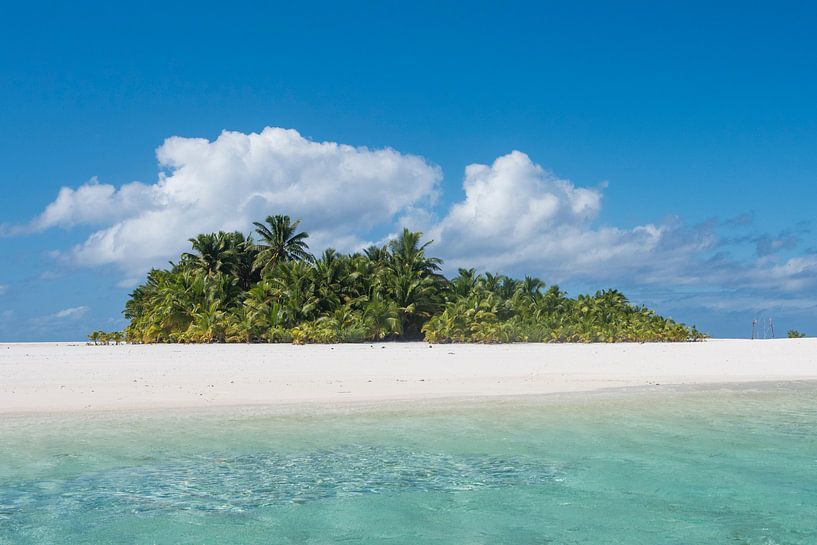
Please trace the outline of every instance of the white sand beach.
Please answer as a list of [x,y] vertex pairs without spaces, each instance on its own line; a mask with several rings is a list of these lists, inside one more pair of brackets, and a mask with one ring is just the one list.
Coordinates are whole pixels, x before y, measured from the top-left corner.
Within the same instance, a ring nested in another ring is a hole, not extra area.
[[526,344],[504,345],[432,345],[423,343],[338,345],[145,345],[89,346],[79,343],[0,344],[0,413],[16,413],[206,407],[243,405],[426,399],[580,392],[619,387],[810,380],[817,380],[817,339],[783,339],[779,340],[711,340],[699,343],[667,344]]

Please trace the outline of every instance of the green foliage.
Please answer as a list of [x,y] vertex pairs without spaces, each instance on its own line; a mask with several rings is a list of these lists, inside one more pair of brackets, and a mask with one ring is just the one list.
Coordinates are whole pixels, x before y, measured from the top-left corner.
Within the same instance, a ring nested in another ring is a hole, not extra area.
[[788,338],[805,338],[806,334],[797,330],[788,330],[787,335]]
[[118,331],[114,332],[107,332],[99,330],[91,332],[88,336],[89,342],[88,344],[99,345],[108,345],[112,343],[118,345],[125,340],[125,335],[121,332]]
[[[466,342],[489,343],[514,342],[672,342],[702,340],[705,336],[698,331],[657,315],[647,308],[631,305],[618,290],[600,291],[593,295],[581,295],[572,300],[555,285],[543,292],[544,284],[537,279],[529,277],[519,281],[478,276],[467,295],[457,294],[448,301],[440,314],[431,318],[422,328],[428,342]],[[508,289],[510,284],[514,286],[513,292]]]
[[[426,253],[431,242],[422,243],[422,234],[406,230],[385,246],[372,246],[359,253],[343,255],[330,248],[316,259],[308,252],[308,234],[296,231],[300,222],[278,214],[256,224],[259,244],[237,232],[204,234],[189,240],[193,248],[167,270],[151,269],[144,283],[133,291],[123,313],[130,322],[124,334],[129,342],[145,343],[168,342],[265,342],[322,343],[420,339],[442,343],[684,341],[703,339],[705,335],[643,307],[631,305],[620,291],[608,290],[571,299],[557,286],[547,287],[542,280],[528,276],[520,280],[497,274],[478,274],[475,269],[463,269],[450,281],[440,274],[442,261]],[[88,336],[95,343],[102,341],[101,331]]]
[[301,220],[292,223],[289,216],[280,215],[266,217],[266,223],[254,222],[257,234],[261,237],[261,244],[255,247],[256,252],[253,263],[253,269],[259,270],[263,273],[267,273],[279,263],[284,261],[299,260],[311,260],[306,241],[309,235],[303,232],[296,232]]

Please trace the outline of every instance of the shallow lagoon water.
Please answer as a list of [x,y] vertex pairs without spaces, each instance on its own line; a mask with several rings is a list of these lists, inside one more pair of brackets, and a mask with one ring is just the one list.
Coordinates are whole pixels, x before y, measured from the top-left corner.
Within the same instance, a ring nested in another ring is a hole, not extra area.
[[240,408],[215,410],[2,417],[0,421],[0,544],[95,543],[256,543],[625,544],[817,544],[817,384],[795,383],[688,390],[665,388],[502,400],[296,408]]

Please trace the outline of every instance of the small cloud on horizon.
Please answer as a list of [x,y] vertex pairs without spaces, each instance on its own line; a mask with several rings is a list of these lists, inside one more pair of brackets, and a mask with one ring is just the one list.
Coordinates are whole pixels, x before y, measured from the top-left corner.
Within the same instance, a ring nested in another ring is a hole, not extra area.
[[85,306],[79,306],[63,309],[46,317],[48,318],[59,319],[75,319],[83,317],[89,311],[89,307]]

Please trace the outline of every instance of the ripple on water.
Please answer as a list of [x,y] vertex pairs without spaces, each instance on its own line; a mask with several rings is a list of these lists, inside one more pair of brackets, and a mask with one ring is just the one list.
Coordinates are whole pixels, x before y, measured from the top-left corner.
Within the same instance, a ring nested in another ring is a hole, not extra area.
[[0,545],[134,543],[417,543],[460,544],[625,543],[629,545],[734,543],[740,545],[812,545],[817,543],[817,389],[812,384],[754,391],[714,389],[689,393],[585,396],[562,400],[532,400],[506,405],[427,408],[298,415],[258,414],[130,416],[90,419],[25,420],[0,422]]
[[273,452],[233,455],[217,452],[91,473],[64,480],[39,480],[7,484],[0,489],[0,516],[14,519],[17,524],[25,524],[30,515],[47,511],[57,516],[70,517],[77,513],[91,511],[104,512],[110,516],[139,514],[145,516],[176,511],[227,512],[238,513],[269,506],[314,502],[340,497],[413,491],[465,491],[523,485],[539,485],[556,482],[559,470],[538,461],[521,457],[464,456],[368,446],[347,445],[343,447],[285,454]]

